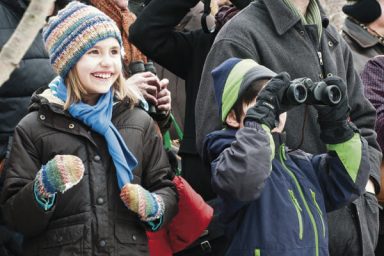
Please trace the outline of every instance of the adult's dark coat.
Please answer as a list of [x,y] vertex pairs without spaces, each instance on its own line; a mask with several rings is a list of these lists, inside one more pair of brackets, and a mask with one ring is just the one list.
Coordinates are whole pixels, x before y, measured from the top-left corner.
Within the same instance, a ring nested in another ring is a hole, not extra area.
[[368,31],[364,30],[362,26],[349,18],[346,18],[344,24],[342,28],[342,35],[345,40],[351,49],[353,57],[355,67],[359,74],[362,72],[365,65],[369,59],[375,57],[375,56],[384,54],[384,42],[380,42],[378,38],[370,34]]
[[215,34],[210,34],[204,33],[201,29],[188,32],[176,32],[175,28],[192,7],[193,7],[200,1],[196,0],[153,0],[144,9],[138,17],[135,23],[130,26],[129,40],[136,46],[147,56],[179,77],[185,80],[186,99],[185,110],[184,137],[179,152],[183,160],[183,170],[184,176],[196,191],[202,195],[204,199],[209,199],[213,197],[208,176],[209,170],[204,169],[201,160],[197,154],[195,136],[195,103],[199,87],[200,79],[205,59],[214,40]]

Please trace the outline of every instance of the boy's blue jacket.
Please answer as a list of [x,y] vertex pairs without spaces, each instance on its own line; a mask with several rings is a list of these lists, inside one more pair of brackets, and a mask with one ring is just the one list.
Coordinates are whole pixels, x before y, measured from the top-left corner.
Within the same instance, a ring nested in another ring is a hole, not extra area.
[[354,200],[364,191],[369,175],[369,165],[366,141],[357,132],[353,138],[343,143],[335,145],[328,145],[329,153],[318,155],[312,155],[299,150],[289,152],[284,145],[283,134],[271,134],[268,129],[254,122],[250,122],[244,128],[237,130],[224,130],[213,132],[207,136],[204,147],[204,157],[206,161],[211,163],[213,189],[224,200],[223,213],[223,220],[227,226],[227,233],[230,238],[231,242],[226,255],[256,256],[260,255],[277,256],[319,256],[328,255],[328,233],[326,212],[334,210]]

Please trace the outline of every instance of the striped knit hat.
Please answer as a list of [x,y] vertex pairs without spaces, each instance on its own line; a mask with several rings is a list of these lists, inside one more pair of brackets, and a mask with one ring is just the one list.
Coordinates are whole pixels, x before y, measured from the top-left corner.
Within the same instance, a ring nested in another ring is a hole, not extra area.
[[76,1],[70,3],[55,16],[50,18],[47,25],[43,30],[43,39],[47,50],[50,56],[51,63],[58,74],[64,79],[70,70],[84,54],[98,42],[111,37],[115,38],[119,41],[120,47],[122,44],[121,35],[119,30],[114,21],[95,7],[89,6]]

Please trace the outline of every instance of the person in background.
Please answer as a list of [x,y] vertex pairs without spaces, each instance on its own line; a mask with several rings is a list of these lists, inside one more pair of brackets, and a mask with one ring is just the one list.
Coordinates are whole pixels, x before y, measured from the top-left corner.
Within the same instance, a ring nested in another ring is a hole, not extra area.
[[[355,70],[351,51],[336,29],[330,24],[318,0],[255,0],[223,27],[218,34],[205,62],[196,103],[196,134],[198,151],[202,153],[203,142],[207,134],[221,128],[221,121],[216,115],[218,108],[215,97],[211,71],[228,58],[235,57],[254,60],[258,63],[278,73],[285,71],[289,73],[292,79],[305,76],[316,82],[332,76],[339,76],[346,83],[350,108],[350,119],[357,127],[362,135],[367,141],[369,146],[370,178],[366,185],[366,192],[352,203],[340,209],[329,213],[329,241],[330,255],[334,256],[347,255],[359,256],[366,255],[373,255],[377,240],[378,212],[370,210],[379,208],[374,194],[380,192],[380,167],[382,156],[374,128],[376,113],[374,107],[364,95],[363,88],[359,75]],[[320,127],[317,121],[318,114],[315,108],[309,105],[301,105],[287,112],[286,130],[287,136],[286,145],[293,149],[301,149],[309,153],[318,154],[326,152],[326,145],[320,138]]]
[[349,3],[342,8],[343,12],[347,15],[342,28],[342,35],[345,40],[351,49],[355,67],[359,74],[361,73],[365,65],[369,59],[377,55],[384,54],[384,0],[347,0]]
[[[383,114],[384,106],[384,55],[379,55],[375,57],[370,59],[364,67],[362,71],[361,76],[364,86],[364,91],[366,96],[375,107],[377,116],[376,121],[375,129],[377,133],[377,140],[383,153],[384,150],[384,118]],[[380,224],[378,228],[379,230],[379,236],[375,253],[376,256],[384,255],[384,213],[382,208],[379,213],[379,222]],[[381,190],[379,197],[379,199],[381,195],[381,204],[383,207],[383,197],[384,193]],[[371,207],[372,211],[377,211],[376,207]],[[383,185],[384,178],[382,174],[381,180]],[[381,169],[383,170],[383,163]]]
[[175,28],[192,7],[196,6],[199,0],[152,0],[143,10],[131,27],[129,33],[129,40],[141,50],[147,56],[179,77],[185,80],[185,91],[186,99],[185,106],[184,136],[178,153],[182,159],[182,175],[191,185],[206,201],[216,197],[211,188],[209,171],[203,164],[196,150],[195,127],[195,115],[199,115],[202,113],[195,113],[195,105],[201,74],[205,59],[219,29],[239,11],[237,10],[243,8],[251,1],[247,0],[231,1],[236,7],[230,7],[226,6],[218,11],[215,17],[216,21],[216,27],[214,33],[207,33],[200,29],[186,32],[180,31],[175,31]]
[[131,88],[126,87],[122,72],[122,38],[115,22],[95,7],[73,1],[51,18],[43,31],[43,38],[55,71],[59,76],[52,80],[47,89],[38,90],[32,97],[29,114],[20,121],[16,128],[9,158],[6,165],[4,186],[1,199],[5,222],[13,229],[24,235],[23,255],[71,255],[75,254],[88,255],[101,254],[132,255],[148,255],[148,246],[145,231],[149,229],[155,231],[170,221],[177,211],[177,193],[171,180],[173,176],[160,138],[157,133],[153,119],[143,110],[137,106],[138,100]]

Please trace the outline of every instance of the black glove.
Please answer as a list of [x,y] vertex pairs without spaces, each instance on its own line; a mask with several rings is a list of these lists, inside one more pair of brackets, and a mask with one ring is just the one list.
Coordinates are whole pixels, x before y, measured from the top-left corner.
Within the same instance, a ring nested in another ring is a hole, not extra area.
[[251,120],[259,122],[257,123],[265,124],[271,129],[275,128],[275,122],[281,113],[285,112],[289,109],[289,105],[286,104],[287,101],[283,100],[285,98],[285,94],[291,82],[291,79],[289,74],[285,72],[282,72],[271,79],[267,84],[261,91],[257,97],[255,106],[251,107],[247,112],[244,121],[245,122]]
[[357,130],[353,124],[349,122],[348,117],[349,119],[350,106],[349,108],[348,101],[347,87],[342,79],[336,76],[325,78],[324,81],[328,86],[333,85],[337,86],[341,90],[342,97],[339,103],[335,105],[314,105],[318,112],[318,122],[321,128],[320,137],[324,143],[329,144],[336,144],[344,142],[352,138],[354,134]]

